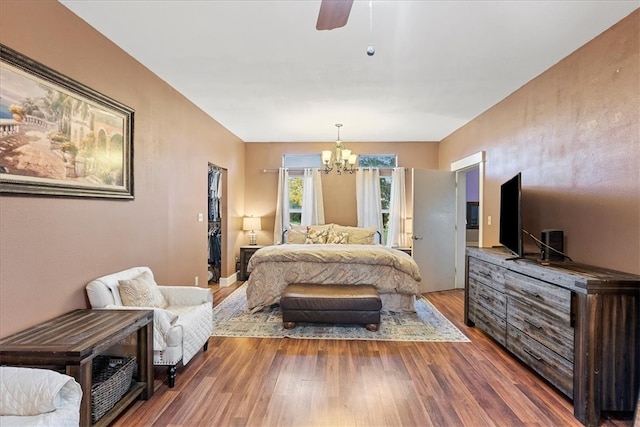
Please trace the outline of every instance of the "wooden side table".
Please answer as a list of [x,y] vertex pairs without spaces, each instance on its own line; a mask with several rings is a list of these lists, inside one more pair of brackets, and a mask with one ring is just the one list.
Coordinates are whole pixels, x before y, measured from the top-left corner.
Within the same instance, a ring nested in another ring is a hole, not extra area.
[[133,333],[137,333],[136,348],[136,358],[138,369],[135,383],[117,404],[93,425],[107,425],[134,400],[139,397],[145,401],[153,395],[153,310],[76,310],[0,340],[0,364],[17,366],[21,365],[38,366],[64,365],[67,374],[74,377],[81,386],[83,394],[80,411],[80,426],[91,426],[92,359]]
[[245,281],[249,279],[249,274],[246,269],[250,259],[256,251],[265,246],[259,245],[247,245],[240,247],[240,275],[239,280]]

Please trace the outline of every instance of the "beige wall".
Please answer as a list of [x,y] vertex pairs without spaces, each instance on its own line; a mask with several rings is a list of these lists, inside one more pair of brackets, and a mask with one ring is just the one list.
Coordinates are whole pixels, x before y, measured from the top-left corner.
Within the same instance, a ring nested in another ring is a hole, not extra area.
[[[258,235],[258,244],[272,243],[277,191],[277,168],[281,167],[283,154],[319,153],[332,147],[333,140],[321,143],[246,143],[246,176],[245,200],[247,213],[263,217],[263,229]],[[391,143],[355,142],[344,141],[345,146],[358,154],[397,154],[399,167],[437,169],[438,163],[438,142],[395,142]],[[325,222],[346,225],[357,225],[355,175],[345,174],[339,176],[333,171],[322,177],[325,214]],[[407,192],[411,193],[410,175],[407,175]],[[265,173],[264,169],[271,170]]]
[[[565,230],[565,251],[576,261],[640,274],[640,40],[640,12],[636,11],[629,16],[441,142],[439,151],[441,168],[446,169],[452,161],[481,150],[486,150],[485,223],[485,245],[498,244],[499,185],[522,170],[524,221],[525,228],[537,237],[543,228],[557,228]],[[492,226],[486,224],[486,215],[493,216]]]
[[[260,171],[280,166],[282,153],[319,152],[332,142],[313,144],[245,144],[57,2],[46,0],[36,2],[4,0],[0,3],[0,42],[135,109],[135,201],[121,201],[0,196],[0,337],[73,309],[86,307],[84,285],[94,277],[136,265],[150,265],[160,282],[190,285],[198,274],[202,286],[206,280],[206,224],[196,222],[198,212],[206,213],[206,173],[208,161],[228,170],[226,241],[222,241],[226,260],[223,276],[231,275],[238,245],[246,243],[246,236],[238,230],[244,213],[265,216],[264,228],[273,228],[277,174]],[[485,244],[497,244],[498,184],[522,170],[525,190],[525,227],[536,234],[543,228],[564,228],[568,253],[576,260],[640,274],[640,165],[639,123],[639,15],[638,11],[440,143],[390,143],[345,143],[357,153],[398,153],[400,166],[448,169],[450,163],[480,150],[487,150],[486,214],[494,217],[493,225],[486,228]],[[330,175],[324,185],[328,221],[355,224],[355,192],[352,178]],[[262,231],[259,243],[269,243],[272,238],[270,231]]]
[[0,42],[41,63],[134,109],[134,168],[135,201],[126,201],[0,196],[0,337],[74,309],[87,307],[84,286],[95,277],[137,265],[150,265],[160,283],[192,285],[197,275],[201,286],[206,286],[207,262],[206,223],[197,222],[197,213],[207,213],[207,162],[213,163],[228,170],[227,205],[229,221],[226,225],[226,262],[223,277],[235,271],[236,244],[240,244],[239,219],[244,213],[244,147],[242,142],[178,93],[56,1],[15,1],[1,0],[0,5]]

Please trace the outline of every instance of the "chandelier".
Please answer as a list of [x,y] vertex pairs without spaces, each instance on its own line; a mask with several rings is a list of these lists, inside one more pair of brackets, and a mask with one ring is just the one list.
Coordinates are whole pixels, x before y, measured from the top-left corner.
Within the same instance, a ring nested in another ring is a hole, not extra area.
[[355,170],[354,166],[357,159],[357,154],[352,154],[351,150],[345,148],[340,138],[340,129],[343,125],[340,123],[335,124],[338,130],[338,137],[332,150],[322,150],[322,160],[324,167],[324,171],[326,174],[335,169],[339,176],[342,172],[353,174]]

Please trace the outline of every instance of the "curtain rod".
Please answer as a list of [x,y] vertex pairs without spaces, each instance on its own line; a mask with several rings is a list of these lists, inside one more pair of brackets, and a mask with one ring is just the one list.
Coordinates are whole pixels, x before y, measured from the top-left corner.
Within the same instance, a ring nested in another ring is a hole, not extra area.
[[[278,168],[272,169],[265,168],[260,171],[263,173],[276,173],[280,170]],[[289,171],[304,171],[304,169],[310,169],[308,168],[285,168]],[[391,167],[380,167],[376,169],[383,170],[392,170],[396,168]],[[360,168],[356,168],[356,170],[373,168],[375,167],[358,167]],[[324,172],[324,169],[320,168],[310,168],[313,169],[319,169]],[[401,169],[407,170],[407,168],[403,167],[398,167]]]

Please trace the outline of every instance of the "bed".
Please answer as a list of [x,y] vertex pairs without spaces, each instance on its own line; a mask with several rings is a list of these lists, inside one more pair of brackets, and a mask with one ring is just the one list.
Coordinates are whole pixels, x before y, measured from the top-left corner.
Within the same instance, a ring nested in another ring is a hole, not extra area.
[[[287,285],[294,283],[356,285],[374,285],[381,297],[383,310],[396,311],[414,311],[415,296],[419,295],[421,276],[417,265],[411,256],[401,251],[389,248],[373,243],[375,230],[329,225],[320,229],[309,226],[308,231],[292,230],[287,244],[267,246],[256,251],[249,261],[247,269],[250,274],[247,287],[247,304],[252,313],[279,302],[282,293]],[[331,243],[329,229],[341,234],[343,238],[340,243]],[[292,235],[297,232],[304,234],[306,243],[300,243],[299,238]],[[324,229],[326,235],[318,237]]]

